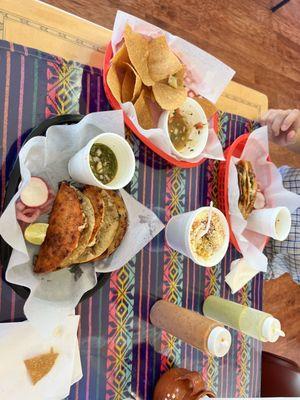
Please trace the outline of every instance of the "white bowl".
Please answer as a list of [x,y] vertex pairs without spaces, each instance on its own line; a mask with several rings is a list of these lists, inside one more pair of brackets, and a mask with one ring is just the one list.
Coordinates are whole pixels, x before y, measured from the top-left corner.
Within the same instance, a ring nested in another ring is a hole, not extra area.
[[[85,184],[93,185],[108,190],[115,190],[125,187],[131,180],[135,170],[135,159],[133,151],[127,141],[119,135],[114,133],[102,133],[89,141],[87,145],[80,150],[69,160],[68,167],[69,175],[76,181]],[[108,146],[114,153],[117,159],[118,167],[116,175],[110,183],[104,184],[96,178],[90,166],[89,158],[91,147],[96,143],[100,143]]]
[[200,155],[203,151],[206,145],[208,138],[208,125],[206,116],[203,109],[199,103],[190,97],[188,97],[183,104],[179,109],[180,109],[191,124],[194,125],[200,122],[204,125],[199,135],[195,135],[194,139],[189,146],[193,149],[192,151],[186,147],[180,151],[176,150],[170,138],[168,127],[168,120],[170,115],[170,111],[164,111],[161,115],[158,122],[158,128],[162,129],[168,141],[172,151],[172,153],[178,156],[183,159],[192,159]]
[[225,232],[224,244],[216,251],[212,257],[208,258],[203,258],[199,257],[193,252],[190,241],[190,231],[193,223],[198,214],[204,211],[208,211],[210,207],[201,207],[200,209],[177,215],[171,218],[166,227],[165,233],[167,242],[169,246],[188,257],[198,265],[206,267],[211,267],[219,263],[225,255],[229,244],[229,229],[227,221],[223,213],[217,208],[213,207],[211,210],[219,216]]

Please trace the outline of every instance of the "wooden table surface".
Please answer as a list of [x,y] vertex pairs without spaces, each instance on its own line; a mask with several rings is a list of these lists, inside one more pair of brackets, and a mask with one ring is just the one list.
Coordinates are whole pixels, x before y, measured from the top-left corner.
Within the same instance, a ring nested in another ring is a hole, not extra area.
[[[111,31],[103,27],[43,3],[33,0],[1,0],[0,13],[0,38],[32,47],[89,65],[98,67],[102,65],[105,48],[110,39]],[[257,91],[235,82],[230,82],[217,103],[217,107],[221,110],[237,114],[252,119],[256,119],[268,109],[268,100],[266,95]],[[100,14],[102,6],[94,11]]]

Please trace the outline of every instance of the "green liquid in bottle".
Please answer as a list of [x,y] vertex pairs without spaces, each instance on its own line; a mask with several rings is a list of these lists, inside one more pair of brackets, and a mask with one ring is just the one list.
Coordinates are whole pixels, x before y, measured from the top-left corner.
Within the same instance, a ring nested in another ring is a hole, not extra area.
[[228,326],[244,333],[261,341],[267,341],[262,334],[262,326],[267,317],[272,317],[271,315],[262,311],[258,310],[215,296],[210,296],[204,301],[203,312],[206,317],[207,317],[223,323]]

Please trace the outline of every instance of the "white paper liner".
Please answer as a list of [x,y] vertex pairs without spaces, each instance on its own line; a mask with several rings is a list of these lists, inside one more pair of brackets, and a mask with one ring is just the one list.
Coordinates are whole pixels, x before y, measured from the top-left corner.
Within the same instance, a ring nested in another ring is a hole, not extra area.
[[[123,38],[123,33],[127,22],[134,31],[153,37],[165,34],[168,43],[172,49],[180,58],[185,65],[187,72],[187,76],[185,80],[187,88],[215,103],[234,75],[235,71],[214,57],[188,42],[136,17],[118,10],[115,20],[112,37],[112,42],[113,54],[117,51],[118,46]],[[187,160],[173,153],[162,129],[157,128],[146,130],[141,127],[138,122],[136,112],[132,102],[120,103],[123,110],[137,128],[139,132],[147,138],[158,147],[174,158],[180,160],[184,160],[188,162],[197,162],[204,158],[209,158],[219,160],[224,160],[222,146],[212,127],[209,132],[207,145],[201,155],[192,159]]]
[[247,229],[247,222],[243,217],[238,206],[239,192],[237,172],[235,164],[241,159],[250,161],[258,182],[265,197],[267,208],[282,206],[287,207],[292,214],[300,205],[300,196],[287,190],[283,187],[281,175],[275,165],[267,160],[269,154],[268,133],[268,128],[264,126],[253,131],[249,137],[240,158],[231,157],[229,172],[229,209],[231,225],[234,234],[245,261],[250,266],[260,271],[266,272],[267,268],[268,260],[261,250],[265,240],[265,236]]
[[[61,320],[72,312],[83,294],[95,286],[97,279],[96,272],[107,272],[119,269],[125,264],[165,227],[152,211],[148,209],[123,190],[120,191],[126,205],[128,214],[128,228],[121,244],[112,256],[105,260],[92,263],[92,262],[46,274],[33,274],[33,258],[38,252],[38,247],[25,242],[22,232],[16,219],[15,202],[18,198],[22,189],[28,182],[31,175],[36,175],[45,179],[56,192],[60,181],[70,179],[67,168],[68,160],[91,139],[102,132],[113,132],[124,136],[124,126],[122,110],[93,113],[86,116],[78,124],[70,125],[53,126],[48,129],[46,137],[37,137],[30,140],[21,150],[19,156],[22,181],[20,188],[0,218],[0,234],[13,250],[6,273],[6,278],[9,282],[28,287],[31,291],[30,295],[24,306],[24,312],[28,320],[35,324],[43,324],[49,327]],[[40,220],[47,220],[46,216]]]
[[[13,323],[4,323],[0,324],[0,350],[1,354],[0,373],[1,378],[0,383],[0,388],[1,398],[20,400],[28,399],[35,400],[60,400],[66,398],[69,394],[71,385],[81,379],[82,373],[77,334],[79,316],[72,315],[67,317],[63,323],[57,326],[46,336],[40,334],[28,321]],[[51,346],[59,355],[51,371],[37,383],[33,386],[23,360],[50,352]]]

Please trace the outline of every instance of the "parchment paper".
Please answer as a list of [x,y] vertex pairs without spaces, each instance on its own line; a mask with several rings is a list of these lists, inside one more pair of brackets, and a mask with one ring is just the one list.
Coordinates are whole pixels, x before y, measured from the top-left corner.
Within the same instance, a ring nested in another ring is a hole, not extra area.
[[[0,324],[0,350],[1,354],[0,373],[1,378],[0,383],[0,399],[27,400],[61,400],[68,397],[71,385],[81,379],[82,375],[81,365],[77,335],[79,316],[72,315],[67,317],[65,321],[57,326],[45,336],[40,334],[28,321],[13,323],[4,323]],[[51,348],[59,354],[51,371],[35,385],[32,384],[23,360],[49,352]]]
[[[6,280],[30,288],[31,293],[24,307],[25,316],[35,325],[51,326],[64,318],[71,313],[84,293],[95,286],[97,280],[96,273],[101,271],[107,272],[119,269],[144,247],[155,236],[165,227],[154,213],[138,202],[124,190],[120,191],[126,205],[128,214],[128,228],[122,243],[116,251],[109,259],[99,262],[82,264],[47,274],[33,274],[33,258],[38,252],[39,247],[25,242],[22,232],[16,219],[15,202],[19,197],[21,191],[29,181],[31,175],[39,176],[45,179],[56,193],[59,181],[70,179],[67,168],[68,160],[92,138],[103,132],[113,132],[124,136],[124,126],[122,110],[93,113],[86,116],[78,124],[70,125],[52,126],[47,131],[46,137],[36,137],[30,140],[21,150],[19,156],[22,180],[19,190],[14,197],[2,215],[0,221],[0,233],[3,238],[13,249],[6,273]],[[38,220],[47,221],[47,216]]]
[[282,178],[278,170],[274,164],[267,160],[269,154],[268,133],[267,127],[265,126],[253,131],[248,139],[240,159],[233,157],[230,162],[229,179],[229,208],[231,225],[242,254],[246,263],[259,271],[266,271],[268,262],[267,257],[263,254],[262,249],[265,238],[265,236],[247,229],[247,222],[243,217],[238,206],[239,193],[237,172],[235,164],[241,159],[250,161],[258,182],[265,197],[266,203],[265,207],[269,208],[281,206],[287,207],[292,214],[300,205],[300,196],[285,189],[282,183]]

